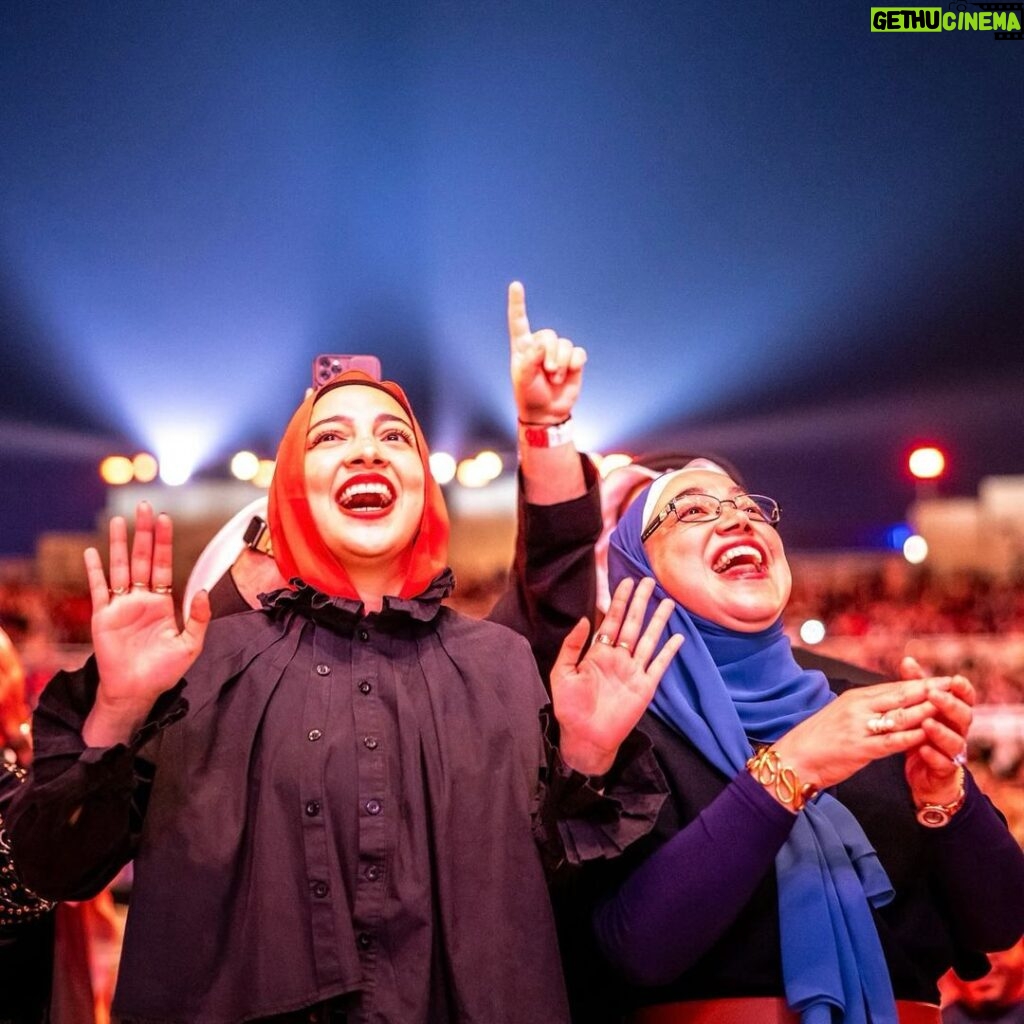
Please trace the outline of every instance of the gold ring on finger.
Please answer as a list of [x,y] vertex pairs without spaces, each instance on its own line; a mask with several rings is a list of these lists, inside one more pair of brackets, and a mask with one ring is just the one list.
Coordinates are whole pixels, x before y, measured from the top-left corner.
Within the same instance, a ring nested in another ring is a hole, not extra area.
[[888,715],[876,715],[869,718],[866,723],[868,732],[872,735],[883,735],[892,731],[896,725],[895,719]]
[[146,583],[138,581],[132,581],[131,586],[131,590],[149,589],[149,585]]
[[171,585],[164,585],[162,586],[153,586],[152,589],[153,593],[161,595],[167,595],[171,594],[173,589]]
[[618,648],[623,648],[627,650],[632,651],[632,647],[631,643],[624,641],[620,641],[614,645]]
[[118,587],[114,588],[111,588],[110,592],[111,596],[123,596],[129,592],[129,588],[125,587]]
[[612,645],[613,643],[612,638],[608,634],[602,633],[597,633],[594,639],[594,642],[606,645]]

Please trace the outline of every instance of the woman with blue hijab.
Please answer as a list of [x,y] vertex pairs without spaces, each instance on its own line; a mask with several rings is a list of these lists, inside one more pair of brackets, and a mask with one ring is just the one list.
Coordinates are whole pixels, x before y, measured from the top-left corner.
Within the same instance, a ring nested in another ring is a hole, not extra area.
[[616,864],[593,913],[596,937],[604,955],[626,982],[623,1008],[632,1024],[939,1024],[937,979],[950,967],[976,977],[988,968],[982,951],[1009,947],[1024,930],[1024,856],[993,807],[977,788],[962,763],[975,692],[965,677],[925,678],[914,662],[904,662],[904,680],[849,688],[796,664],[780,623],[792,580],[777,526],[781,510],[771,497],[748,494],[719,465],[698,459],[650,484],[623,517],[609,544],[609,583],[655,576],[658,596],[676,602],[666,630],[686,639],[661,682],[641,726],[651,737],[671,790],[654,833]]

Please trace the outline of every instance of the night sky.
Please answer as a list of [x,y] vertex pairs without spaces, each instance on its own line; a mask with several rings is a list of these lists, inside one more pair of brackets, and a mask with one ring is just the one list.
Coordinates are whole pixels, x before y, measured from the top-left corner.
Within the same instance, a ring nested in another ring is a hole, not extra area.
[[991,33],[872,34],[868,3],[429,2],[7,2],[0,20],[0,554],[30,553],[39,530],[92,528],[104,498],[95,463],[106,452],[189,444],[202,471],[244,445],[269,455],[319,352],[373,352],[409,391],[435,446],[469,454],[480,441],[509,446],[515,417],[508,397],[504,297],[509,279],[524,280],[534,326],[555,326],[590,352],[578,423],[581,444],[597,449],[703,448],[733,457],[752,486],[781,500],[789,543],[815,547],[871,546],[902,515],[913,493],[901,463],[913,440],[937,440],[951,452],[942,494],[973,494],[982,475],[1024,472],[1024,41],[996,41]]

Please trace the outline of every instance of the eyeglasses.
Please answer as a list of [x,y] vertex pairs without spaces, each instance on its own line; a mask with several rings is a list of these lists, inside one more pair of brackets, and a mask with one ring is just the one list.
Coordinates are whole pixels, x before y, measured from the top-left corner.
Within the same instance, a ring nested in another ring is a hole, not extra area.
[[764,495],[750,494],[737,495],[733,498],[721,499],[703,493],[684,493],[673,498],[642,533],[640,541],[645,541],[671,514],[675,514],[678,521],[684,523],[699,523],[716,521],[722,514],[724,505],[731,504],[737,511],[745,513],[750,520],[777,524],[781,515],[781,508],[775,500]]

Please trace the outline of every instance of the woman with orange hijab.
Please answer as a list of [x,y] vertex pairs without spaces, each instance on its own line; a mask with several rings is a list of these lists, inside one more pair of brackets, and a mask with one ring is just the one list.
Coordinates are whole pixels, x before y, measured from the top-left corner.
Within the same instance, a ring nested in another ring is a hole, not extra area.
[[171,597],[171,523],[140,504],[130,552],[123,518],[110,522],[110,583],[94,548],[85,553],[92,598],[95,657],[79,673],[57,675],[39,700],[34,777],[10,815],[13,845],[29,883],[46,895],[74,899],[100,888],[127,859],[135,857],[134,883],[114,1010],[121,1022],[229,1024],[246,1021],[560,1023],[568,1020],[544,867],[613,855],[649,828],[663,795],[645,743],[629,735],[680,641],[654,652],[669,606],[641,628],[653,581],[619,589],[596,643],[578,660],[588,632],[584,621],[570,635],[551,675],[553,718],[527,642],[501,626],[462,617],[441,604],[453,584],[446,565],[447,517],[419,426],[400,387],[349,371],[306,398],[285,429],[268,509],[277,559],[290,583],[259,609],[210,622],[206,594],[196,595],[183,631],[177,632]]

